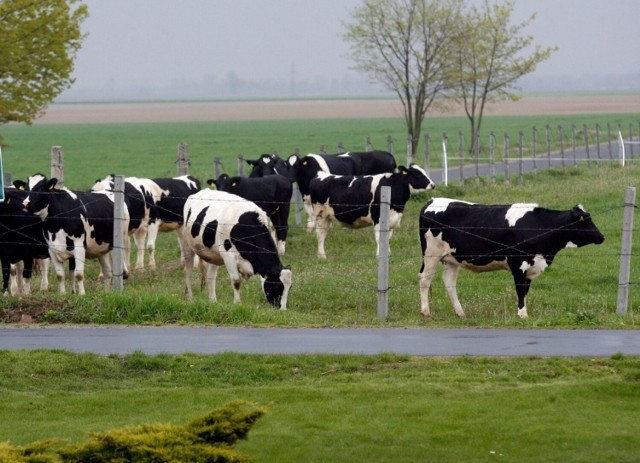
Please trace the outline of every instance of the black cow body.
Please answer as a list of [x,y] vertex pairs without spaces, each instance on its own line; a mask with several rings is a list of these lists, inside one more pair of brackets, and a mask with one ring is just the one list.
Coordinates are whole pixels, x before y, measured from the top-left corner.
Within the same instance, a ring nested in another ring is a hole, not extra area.
[[[111,265],[108,252],[113,248],[114,213],[113,192],[73,192],[65,188],[56,189],[57,179],[48,179],[40,174],[29,179],[30,190],[27,197],[23,202],[23,207],[40,217],[44,222],[44,237],[49,249],[49,253],[57,275],[60,293],[66,293],[64,278],[63,262],[71,258],[75,260],[74,280],[77,285],[79,294],[85,294],[84,281],[85,258],[97,258],[100,262],[106,289],[110,288],[111,276]],[[123,221],[123,236],[126,236],[129,221],[127,213]],[[129,273],[125,263],[124,274]]]
[[218,190],[231,193],[253,202],[261,208],[272,221],[276,234],[278,255],[284,255],[288,230],[288,221],[292,191],[291,181],[283,175],[268,175],[264,177],[247,178],[243,177],[233,177],[223,174],[216,180],[208,180],[208,184],[214,184]]
[[[24,211],[21,204],[27,196],[27,192],[12,188],[4,188],[5,201],[0,203],[0,259],[2,266],[3,294],[8,294],[10,276],[17,276],[17,281],[12,290],[13,294],[29,295],[31,287],[30,281],[32,276],[35,259],[43,259],[47,264],[43,265],[40,289],[44,290],[48,288],[48,262],[49,255],[48,246],[44,239],[43,230],[43,223],[41,219],[33,214]],[[22,275],[12,275],[16,270],[10,267],[17,266],[17,270],[21,271]]]
[[423,207],[420,214],[420,238],[423,260],[420,276],[421,310],[425,318],[430,318],[429,293],[432,279],[439,261],[444,264],[443,280],[456,314],[461,318],[465,316],[457,296],[456,281],[460,267],[479,272],[505,269],[512,273],[518,298],[518,315],[522,318],[527,318],[526,297],[532,280],[540,275],[552,262],[556,254],[565,247],[579,247],[603,242],[604,238],[592,221],[590,215],[579,205],[568,211],[559,211],[542,208],[535,204],[483,205],[443,198],[434,198]]
[[216,296],[215,286],[218,266],[225,265],[230,276],[234,293],[234,302],[239,302],[241,279],[258,273],[263,281],[263,290],[269,302],[282,310],[286,310],[288,294],[291,284],[291,270],[282,266],[266,213],[254,203],[227,192],[205,189],[189,197],[185,204],[184,210],[185,222],[180,235],[185,255],[185,278],[187,298],[192,299],[191,280],[194,256],[198,255],[202,261],[206,262],[206,274],[210,299],[215,302]]
[[389,225],[391,237],[392,230],[400,224],[406,203],[409,199],[412,191],[424,191],[435,188],[434,184],[422,168],[412,163],[408,168],[400,166],[397,173],[390,173],[364,176],[334,175],[322,172],[310,182],[310,200],[312,207],[312,218],[316,223],[316,233],[318,244],[318,258],[326,258],[324,243],[332,219],[336,220],[345,227],[360,228],[373,225],[379,254],[379,243],[380,195],[382,186],[389,186],[391,190]]
[[337,175],[372,175],[396,172],[396,162],[392,154],[384,151],[372,151],[370,152],[350,152],[342,154],[310,154],[301,158],[296,155],[288,157],[289,171],[291,180],[297,183],[308,214],[307,231],[315,227],[310,199],[310,182],[321,172]]

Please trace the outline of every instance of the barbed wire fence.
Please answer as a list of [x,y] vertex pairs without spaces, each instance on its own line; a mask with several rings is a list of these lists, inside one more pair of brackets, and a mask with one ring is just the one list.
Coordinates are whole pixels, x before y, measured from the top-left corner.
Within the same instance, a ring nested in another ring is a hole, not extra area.
[[[453,144],[446,133],[442,134],[441,140],[434,141],[428,134],[424,136],[424,167],[432,178],[435,172],[440,172],[443,181],[448,181],[457,171],[457,179],[463,186],[465,180],[477,178],[488,175],[492,182],[497,182],[499,165],[504,167],[503,181],[510,182],[515,169],[519,182],[523,184],[525,171],[536,173],[538,169],[560,167],[564,170],[581,162],[586,163],[588,167],[605,162],[627,162],[636,160],[634,144],[640,143],[640,123],[638,123],[638,142],[634,142],[634,131],[631,123],[628,127],[627,142],[623,138],[621,124],[617,125],[617,137],[611,124],[607,124],[605,136],[598,124],[591,132],[585,124],[580,131],[574,124],[571,128],[570,143],[566,143],[565,131],[561,125],[557,127],[555,144],[553,140],[554,131],[547,125],[542,132],[533,126],[531,133],[531,143],[527,145],[525,133],[520,132],[514,148],[507,134],[503,136],[502,150],[498,145],[495,133],[490,132],[486,147],[477,142],[473,153],[468,153],[463,133],[458,131],[453,157],[447,155],[448,148]],[[618,286],[617,314],[625,315],[629,304],[629,289],[632,284],[630,272],[632,250],[633,213],[635,209],[635,188],[629,187],[625,190],[624,215]],[[385,236],[389,231],[385,224],[389,217],[384,214],[380,221],[381,236],[377,291],[378,295],[378,317],[385,320],[388,316],[389,272],[389,241]],[[114,244],[113,285],[118,292],[123,290],[121,252],[125,247],[124,240],[128,240],[128,236],[113,236],[118,244]],[[115,192],[114,234],[123,219],[124,201],[124,177],[117,174]],[[51,150],[51,178],[64,179],[63,150],[61,146],[53,146]],[[176,162],[178,175],[188,175],[190,164],[187,143],[179,143]],[[213,160],[213,173],[217,178],[222,170],[222,161],[216,156]],[[237,160],[237,173],[244,177],[245,157],[241,153]],[[439,162],[434,159],[433,143],[442,143],[442,157]],[[299,197],[296,201],[296,225],[301,225],[300,215],[303,208]],[[386,140],[386,149],[394,155],[394,140],[389,135]],[[374,149],[372,140],[366,136],[364,146],[366,152]],[[411,142],[407,139],[407,164],[415,161],[410,152]],[[337,142],[337,153],[345,152],[343,142]],[[387,210],[388,202],[383,198],[381,202],[382,210]],[[321,145],[319,152],[326,153],[327,145]],[[5,183],[12,178],[9,173]],[[298,148],[293,153],[300,153]]]

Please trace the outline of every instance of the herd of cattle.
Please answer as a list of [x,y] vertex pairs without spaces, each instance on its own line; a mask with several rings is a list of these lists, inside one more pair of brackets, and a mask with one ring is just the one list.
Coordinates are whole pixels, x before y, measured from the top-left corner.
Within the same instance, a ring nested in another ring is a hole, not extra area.
[[[382,186],[391,187],[389,230],[399,225],[407,202],[413,192],[430,190],[436,187],[424,170],[417,165],[397,166],[392,154],[381,150],[331,155],[290,156],[286,161],[275,155],[265,155],[247,162],[253,167],[249,177],[231,177],[224,175],[206,182],[211,188],[201,188],[201,183],[192,176],[154,179],[125,177],[125,216],[121,223],[123,235],[132,236],[137,249],[136,269],[143,268],[146,251],[150,270],[155,268],[155,243],[159,232],[176,231],[184,265],[187,298],[192,298],[191,282],[193,266],[198,257],[205,275],[210,299],[216,301],[216,277],[218,267],[224,265],[229,273],[234,293],[234,303],[239,301],[241,280],[256,274],[261,277],[263,293],[272,305],[286,311],[293,272],[280,261],[285,253],[292,185],[297,182],[308,216],[307,229],[316,231],[319,258],[326,259],[324,241],[333,220],[348,228],[373,226],[379,250],[380,195]],[[526,297],[532,280],[541,274],[562,248],[602,243],[605,239],[581,205],[567,211],[549,210],[534,204],[484,205],[446,198],[431,198],[420,211],[419,235],[422,251],[422,266],[419,276],[422,315],[431,318],[429,299],[431,282],[438,263],[444,264],[443,281],[456,314],[465,317],[456,293],[456,281],[460,267],[479,272],[506,269],[512,272],[518,298],[518,316],[527,318]],[[99,260],[105,285],[110,285],[112,274],[110,252],[114,244],[114,176],[97,181],[90,192],[77,192],[57,185],[57,180],[36,174],[5,189],[5,200],[0,206],[0,257],[2,262],[3,292],[29,294],[34,259],[43,261],[41,288],[46,290],[48,262],[53,262],[60,292],[65,293],[65,262],[69,262],[72,290],[84,295],[84,265],[87,258]],[[125,242],[124,276],[128,276],[130,251],[128,238]]]

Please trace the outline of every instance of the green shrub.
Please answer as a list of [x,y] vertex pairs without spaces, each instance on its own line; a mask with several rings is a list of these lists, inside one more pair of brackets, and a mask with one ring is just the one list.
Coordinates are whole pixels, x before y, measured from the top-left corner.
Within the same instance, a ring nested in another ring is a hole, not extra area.
[[177,425],[157,423],[136,425],[103,432],[89,434],[87,442],[54,449],[54,441],[41,441],[25,447],[13,446],[7,442],[0,442],[0,463],[79,463],[83,462],[102,463],[226,463],[247,461],[248,457],[237,452],[233,447],[239,439],[245,439],[251,427],[265,412],[264,408],[250,406],[242,402],[232,402],[184,425]]

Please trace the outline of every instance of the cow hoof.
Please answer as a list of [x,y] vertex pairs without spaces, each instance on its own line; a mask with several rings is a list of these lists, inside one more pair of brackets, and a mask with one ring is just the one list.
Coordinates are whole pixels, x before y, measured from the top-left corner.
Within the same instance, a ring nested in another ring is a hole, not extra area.
[[432,320],[432,317],[430,313],[426,314],[423,313],[423,316],[425,321],[429,321]]

